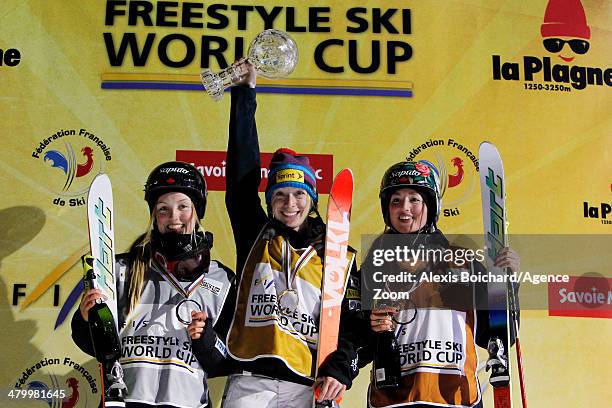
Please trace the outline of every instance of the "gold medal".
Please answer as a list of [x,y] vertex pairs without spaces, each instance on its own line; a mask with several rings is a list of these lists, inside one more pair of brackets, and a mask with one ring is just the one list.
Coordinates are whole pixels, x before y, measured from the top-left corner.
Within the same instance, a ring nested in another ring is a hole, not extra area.
[[307,264],[310,259],[316,254],[316,249],[311,245],[304,250],[297,260],[294,266],[291,265],[291,250],[288,242],[285,238],[282,243],[282,268],[285,273],[287,285],[287,288],[280,293],[277,298],[277,303],[280,313],[287,316],[294,314],[299,305],[299,296],[295,281],[298,271]]

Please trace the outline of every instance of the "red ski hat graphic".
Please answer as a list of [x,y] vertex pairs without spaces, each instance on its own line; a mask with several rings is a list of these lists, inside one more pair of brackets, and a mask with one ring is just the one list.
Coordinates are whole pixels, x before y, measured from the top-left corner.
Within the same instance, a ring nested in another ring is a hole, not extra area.
[[580,0],[549,0],[544,17],[544,21],[541,27],[541,35],[544,37],[572,37],[586,39],[590,39],[590,29],[587,23],[584,9]]

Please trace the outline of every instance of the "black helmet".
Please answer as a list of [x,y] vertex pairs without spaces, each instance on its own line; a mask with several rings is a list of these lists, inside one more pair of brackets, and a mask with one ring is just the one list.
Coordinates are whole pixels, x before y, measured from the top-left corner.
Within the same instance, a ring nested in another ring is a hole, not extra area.
[[201,173],[192,165],[188,163],[176,161],[164,163],[155,168],[150,174],[145,185],[145,195],[144,197],[148,204],[151,212],[160,196],[169,192],[180,192],[185,194],[190,197],[195,207],[199,220],[204,217],[206,205],[207,188],[205,180]]
[[428,217],[427,224],[435,228],[436,223],[440,213],[441,205],[439,173],[435,166],[430,162],[425,160],[421,160],[417,162],[410,162],[406,161],[397,163],[391,166],[385,173],[381,182],[379,197],[381,202],[381,208],[385,224],[389,225],[388,214],[389,201],[392,194],[397,190],[401,188],[409,188],[413,189],[423,196],[428,208]]

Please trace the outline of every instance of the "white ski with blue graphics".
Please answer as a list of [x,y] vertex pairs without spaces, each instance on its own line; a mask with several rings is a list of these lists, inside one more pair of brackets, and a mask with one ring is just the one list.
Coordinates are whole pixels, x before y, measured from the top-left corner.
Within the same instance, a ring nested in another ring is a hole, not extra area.
[[106,297],[106,302],[113,314],[115,325],[118,333],[117,320],[117,308],[115,278],[115,263],[114,214],[112,189],[109,177],[105,174],[98,174],[93,181],[88,194],[87,208],[91,256],[93,257],[93,269],[95,276],[93,283],[94,288],[100,289]]

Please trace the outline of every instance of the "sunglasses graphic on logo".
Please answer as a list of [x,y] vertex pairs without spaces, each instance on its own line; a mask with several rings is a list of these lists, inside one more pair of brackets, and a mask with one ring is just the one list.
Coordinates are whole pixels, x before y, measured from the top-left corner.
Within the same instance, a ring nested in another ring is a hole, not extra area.
[[558,38],[547,38],[543,40],[543,44],[546,50],[552,53],[556,53],[562,50],[567,42],[574,53],[578,54],[585,54],[589,49],[590,45],[588,41],[579,39],[565,40]]

